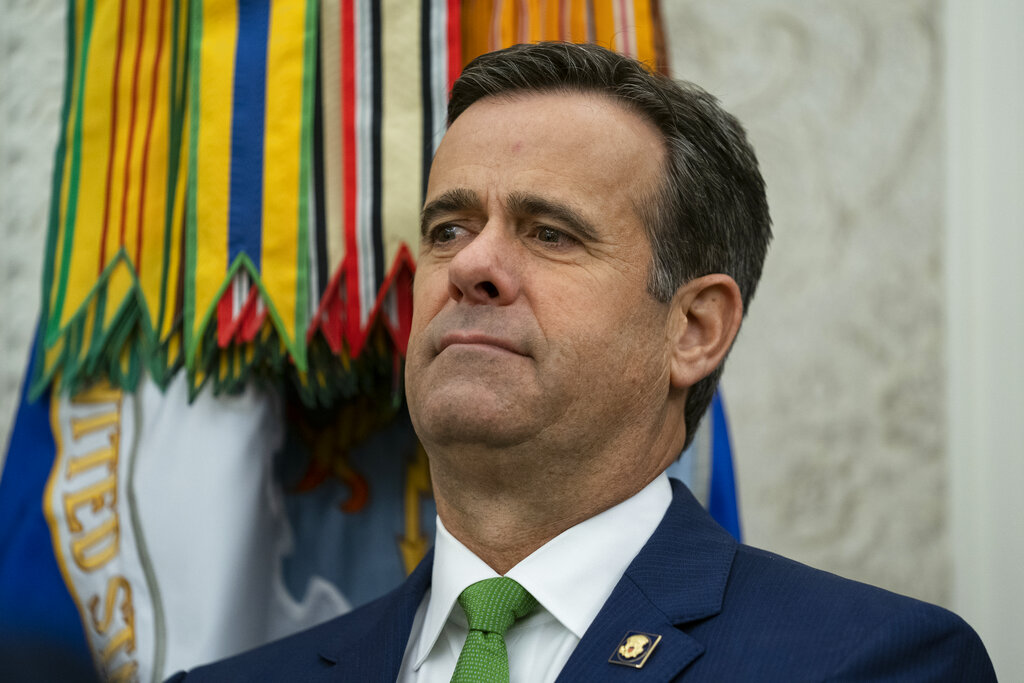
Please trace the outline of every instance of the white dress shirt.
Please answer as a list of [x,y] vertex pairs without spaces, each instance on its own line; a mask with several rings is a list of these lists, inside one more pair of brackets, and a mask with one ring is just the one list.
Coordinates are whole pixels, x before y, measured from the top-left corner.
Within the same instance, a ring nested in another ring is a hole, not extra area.
[[[561,533],[513,567],[506,575],[519,583],[537,599],[540,605],[533,613],[515,623],[505,635],[510,664],[510,682],[536,683],[554,681],[627,568],[660,523],[673,497],[667,475],[663,473],[633,497]],[[423,597],[413,623],[398,681],[402,683],[449,682],[468,632],[466,615],[456,599],[468,585],[499,575],[449,533],[438,518],[431,585]]]

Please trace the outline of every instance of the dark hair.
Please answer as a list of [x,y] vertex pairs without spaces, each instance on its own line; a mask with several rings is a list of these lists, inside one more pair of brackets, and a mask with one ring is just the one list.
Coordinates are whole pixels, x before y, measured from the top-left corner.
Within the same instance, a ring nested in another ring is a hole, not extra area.
[[[715,98],[696,85],[651,72],[642,63],[593,44],[546,42],[517,46],[479,56],[468,64],[453,86],[448,108],[449,126],[472,104],[482,98],[536,92],[579,92],[603,94],[653,123],[661,133],[667,150],[664,182],[636,201],[636,208],[649,238],[653,255],[647,288],[654,297],[667,303],[679,287],[694,278],[713,273],[728,273],[738,284],[745,312],[757,286],[772,231],[763,182],[754,152],[739,121],[722,109]],[[690,444],[699,422],[710,403],[723,368],[721,364],[710,375],[690,387],[685,408],[686,446]]]

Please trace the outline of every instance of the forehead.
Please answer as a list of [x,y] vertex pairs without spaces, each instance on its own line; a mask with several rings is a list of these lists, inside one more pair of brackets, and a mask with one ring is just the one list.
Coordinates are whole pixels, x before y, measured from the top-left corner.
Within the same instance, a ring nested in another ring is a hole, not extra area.
[[518,191],[541,192],[561,201],[588,204],[577,209],[607,210],[611,204],[645,197],[660,179],[665,153],[660,133],[648,120],[601,93],[531,93],[481,99],[466,109],[453,123],[438,148],[428,182],[427,200],[458,187],[480,194],[482,203]]

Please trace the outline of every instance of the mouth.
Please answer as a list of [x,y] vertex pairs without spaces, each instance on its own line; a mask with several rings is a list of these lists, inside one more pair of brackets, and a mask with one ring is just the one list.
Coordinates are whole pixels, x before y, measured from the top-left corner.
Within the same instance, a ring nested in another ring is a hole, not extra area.
[[479,347],[501,351],[523,356],[529,355],[520,346],[509,340],[479,332],[465,331],[452,331],[442,335],[438,348],[439,353],[450,347]]

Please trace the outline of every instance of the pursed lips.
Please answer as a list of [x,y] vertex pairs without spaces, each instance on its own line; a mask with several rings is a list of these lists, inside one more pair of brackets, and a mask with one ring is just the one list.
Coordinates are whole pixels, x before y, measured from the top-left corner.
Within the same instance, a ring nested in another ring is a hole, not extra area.
[[529,355],[516,344],[509,340],[489,335],[485,333],[472,331],[449,331],[442,336],[438,347],[438,353],[452,346],[470,345],[491,347],[515,354],[524,356]]

